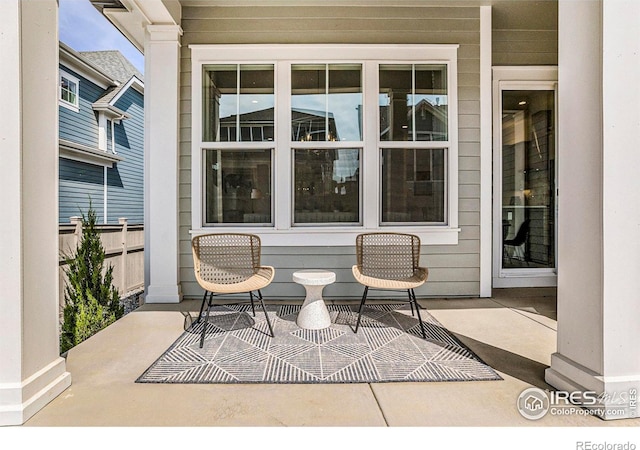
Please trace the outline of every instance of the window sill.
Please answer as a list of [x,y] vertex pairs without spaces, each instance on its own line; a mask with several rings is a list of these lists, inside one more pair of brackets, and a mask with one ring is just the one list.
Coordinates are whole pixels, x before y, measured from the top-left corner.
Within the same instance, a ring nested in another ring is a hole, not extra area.
[[71,103],[61,99],[59,99],[59,105],[65,108],[73,111],[77,113],[78,111],[79,113],[79,105]]
[[372,232],[393,232],[414,234],[419,237],[423,245],[458,245],[458,237],[461,230],[457,228],[430,226],[432,227],[424,226],[420,227],[386,227],[373,229],[334,227],[311,228],[307,227],[301,228],[279,229],[260,227],[213,227],[194,229],[190,230],[190,234],[194,236],[212,233],[248,233],[260,236],[262,245],[267,246],[354,246],[357,234]]

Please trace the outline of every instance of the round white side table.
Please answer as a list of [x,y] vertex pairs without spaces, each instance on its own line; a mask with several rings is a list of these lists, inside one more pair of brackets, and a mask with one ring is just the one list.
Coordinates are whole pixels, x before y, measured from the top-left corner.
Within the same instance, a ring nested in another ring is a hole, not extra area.
[[293,281],[304,286],[306,291],[306,296],[301,309],[297,317],[296,323],[300,328],[313,330],[326,328],[331,325],[331,319],[326,305],[322,296],[323,287],[336,281],[336,277],[334,272],[322,270],[301,270],[293,273]]

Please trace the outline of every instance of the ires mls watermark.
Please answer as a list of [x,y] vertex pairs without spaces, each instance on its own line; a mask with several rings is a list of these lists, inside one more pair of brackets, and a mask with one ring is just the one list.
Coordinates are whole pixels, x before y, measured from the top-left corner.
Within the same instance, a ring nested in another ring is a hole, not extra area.
[[594,416],[610,418],[621,417],[637,417],[637,389],[632,388],[625,392],[599,394],[594,391],[549,391],[533,387],[524,390],[517,399],[517,409],[524,418],[531,420],[537,420],[549,414],[555,416],[581,415],[586,416]]

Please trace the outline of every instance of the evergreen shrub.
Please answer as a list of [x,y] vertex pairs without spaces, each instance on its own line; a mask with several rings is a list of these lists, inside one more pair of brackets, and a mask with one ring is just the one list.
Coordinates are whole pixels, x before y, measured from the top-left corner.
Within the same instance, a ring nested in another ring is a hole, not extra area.
[[87,215],[82,214],[82,235],[74,256],[65,256],[67,281],[64,294],[65,300],[62,329],[60,335],[60,352],[64,353],[76,345],[90,337],[124,315],[124,308],[121,304],[118,291],[113,285],[113,266],[105,267],[105,253],[96,224],[97,215],[90,205]]

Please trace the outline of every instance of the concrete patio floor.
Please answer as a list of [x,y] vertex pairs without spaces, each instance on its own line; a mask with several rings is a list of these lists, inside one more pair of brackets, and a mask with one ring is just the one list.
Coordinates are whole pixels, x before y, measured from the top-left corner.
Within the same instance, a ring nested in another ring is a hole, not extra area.
[[609,428],[639,427],[640,419],[604,421],[596,417],[581,415],[553,416],[549,414],[537,421],[527,420],[520,415],[516,407],[517,398],[524,389],[533,386],[545,389],[554,389],[544,382],[544,372],[556,347],[556,289],[497,290],[491,299],[428,299],[419,301],[430,313],[484,361],[498,371],[504,381],[354,384],[220,385],[138,384],[134,382],[182,333],[186,311],[198,312],[199,300],[188,300],[176,305],[144,305],[70,351],[67,356],[67,370],[72,374],[72,385],[21,427],[78,427],[99,426],[122,427],[416,427],[577,427]]

